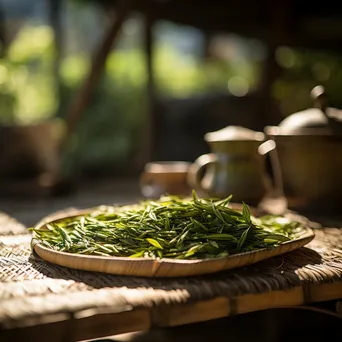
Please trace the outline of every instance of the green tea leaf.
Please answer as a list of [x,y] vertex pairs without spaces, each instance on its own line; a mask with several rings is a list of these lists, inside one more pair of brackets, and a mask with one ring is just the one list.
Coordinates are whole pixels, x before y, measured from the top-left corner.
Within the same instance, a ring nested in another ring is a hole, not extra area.
[[237,249],[240,250],[241,250],[247,238],[247,236],[249,232],[250,228],[247,228],[242,234],[238,242]]
[[196,191],[194,190],[192,190],[192,197],[194,202],[197,202],[198,201],[198,197]]
[[285,236],[278,234],[271,234],[267,236],[267,239],[271,239],[275,240],[279,242],[283,242],[290,241],[291,239]]
[[205,238],[209,239],[222,240],[228,240],[237,241],[236,237],[235,237],[232,235],[223,233],[221,234],[211,234],[205,235]]
[[251,216],[250,211],[248,207],[245,203],[243,203],[243,207],[242,214],[244,219],[246,223],[250,224],[252,223],[251,220]]
[[145,239],[153,246],[159,249],[163,249],[163,248],[157,240],[150,238]]

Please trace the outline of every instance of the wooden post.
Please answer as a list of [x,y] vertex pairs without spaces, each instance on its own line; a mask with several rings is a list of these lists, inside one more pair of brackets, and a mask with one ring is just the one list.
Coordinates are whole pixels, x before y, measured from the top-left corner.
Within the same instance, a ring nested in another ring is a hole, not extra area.
[[156,120],[156,94],[154,74],[153,65],[153,32],[154,18],[152,13],[148,11],[144,17],[144,43],[146,58],[147,82],[147,114],[145,124],[145,128],[143,131],[142,141],[143,140],[142,162],[145,163],[152,160],[154,155],[154,149],[156,141],[156,134],[155,130]]
[[265,99],[265,124],[274,124],[273,102],[272,97],[272,87],[281,70],[275,59],[275,54],[278,47],[287,42],[289,33],[288,29],[292,6],[292,0],[288,0],[284,1],[280,0],[270,1],[269,14],[271,19],[270,22],[269,34],[267,42],[267,57],[264,65],[262,85],[262,94]]
[[93,91],[99,80],[105,64],[106,59],[119,32],[123,23],[133,8],[137,0],[121,0],[116,12],[116,16],[93,58],[93,61],[91,69],[87,78],[76,95],[71,105],[67,114],[67,139],[74,131],[77,123],[85,109],[90,102]]
[[55,47],[54,51],[53,72],[55,92],[55,95],[61,103],[61,93],[60,70],[60,65],[62,53],[63,45],[63,40],[61,20],[61,9],[63,5],[64,0],[49,0],[49,16],[50,22],[54,35],[54,39]]

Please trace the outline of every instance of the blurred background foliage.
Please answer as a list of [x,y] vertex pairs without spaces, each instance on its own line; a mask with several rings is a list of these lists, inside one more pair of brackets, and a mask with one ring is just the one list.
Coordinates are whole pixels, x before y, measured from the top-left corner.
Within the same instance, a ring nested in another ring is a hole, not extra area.
[[27,124],[39,121],[50,117],[56,111],[57,105],[57,100],[54,94],[52,68],[54,43],[52,31],[49,27],[43,26],[34,27],[26,26],[20,30],[15,39],[10,45],[5,58],[0,59],[0,119],[2,124]]
[[[98,21],[107,17],[102,8],[93,3],[77,1],[67,3],[62,12],[64,44],[59,69],[59,79],[56,84],[53,71],[56,48],[53,31],[45,19],[22,18],[20,28],[8,45],[5,55],[0,60],[0,125],[27,125],[56,117],[65,118],[67,106],[89,70],[91,54],[104,31],[98,27]],[[120,39],[116,47],[110,54],[106,64],[105,72],[91,102],[77,128],[65,153],[64,166],[66,170],[95,166],[105,167],[132,157],[142,136],[140,132],[146,113],[146,76],[145,56],[142,46],[142,19],[136,16],[129,19],[124,25]],[[222,33],[212,34],[209,39],[204,33],[192,28],[164,22],[155,24],[154,68],[158,93],[161,98],[181,98],[224,91],[228,96],[244,97],[257,92],[260,86],[262,65],[265,60],[265,50],[260,42]],[[278,101],[283,117],[312,105],[309,96],[310,89],[318,83],[325,85],[334,105],[342,108],[342,102],[339,85],[342,81],[342,61],[340,57],[329,52],[318,52],[282,47],[277,50],[276,58],[281,71],[278,79],[273,86],[273,96]]]

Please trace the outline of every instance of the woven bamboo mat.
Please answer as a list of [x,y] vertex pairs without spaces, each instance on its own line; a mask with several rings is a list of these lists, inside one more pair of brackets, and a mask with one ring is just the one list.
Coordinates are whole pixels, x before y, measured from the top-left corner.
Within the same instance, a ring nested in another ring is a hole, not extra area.
[[[201,321],[268,308],[296,305],[313,302],[342,298],[342,229],[331,227],[315,229],[316,237],[307,247],[248,267],[213,275],[173,279],[153,279],[117,276],[73,270],[48,263],[30,252],[30,235],[25,227],[18,222],[4,214],[0,214],[0,337],[0,341],[13,340],[25,334],[27,342],[30,335],[36,341],[42,340],[42,331],[53,332],[48,341],[77,340],[126,332],[149,329],[153,326],[171,326]],[[342,223],[334,227],[342,227]]]

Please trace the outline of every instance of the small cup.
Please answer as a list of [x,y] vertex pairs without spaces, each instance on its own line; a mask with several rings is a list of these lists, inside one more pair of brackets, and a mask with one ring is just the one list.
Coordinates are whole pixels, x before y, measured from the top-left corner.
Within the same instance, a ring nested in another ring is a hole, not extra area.
[[190,189],[187,182],[188,172],[190,166],[190,162],[176,161],[159,161],[157,162],[151,162],[146,164],[143,172],[140,178],[140,188],[144,197],[149,198],[157,198],[165,194],[174,195],[185,196],[190,194]]

